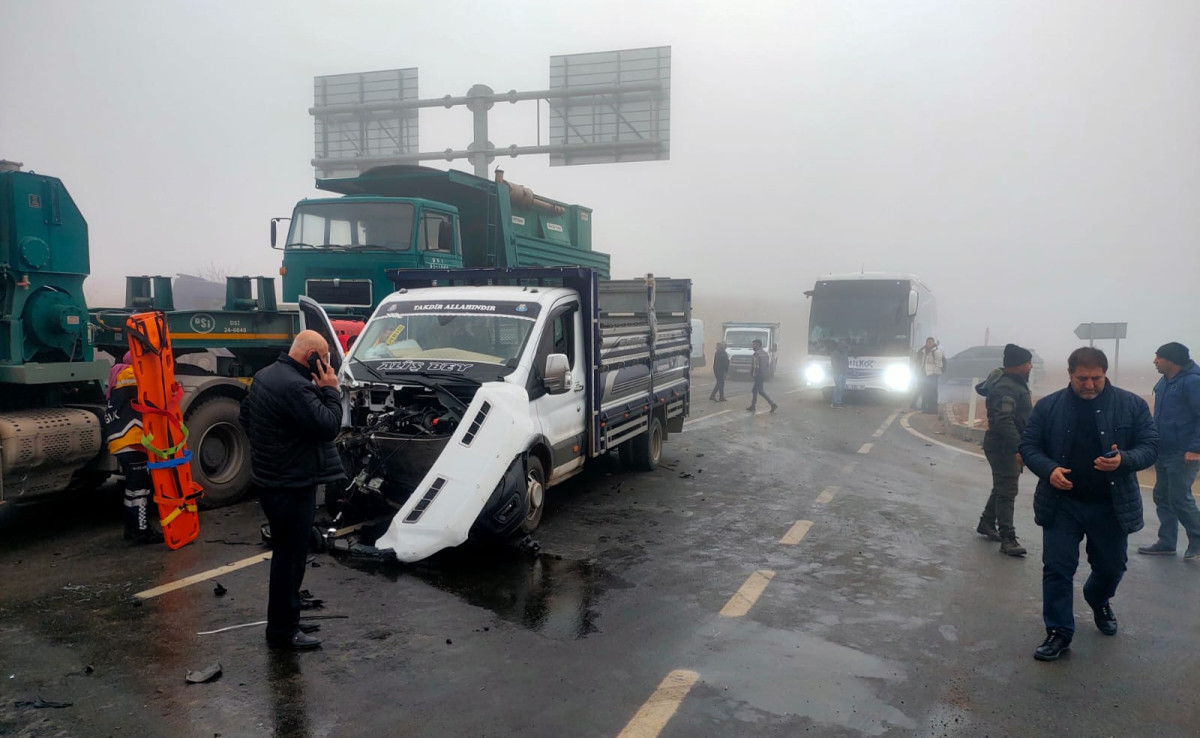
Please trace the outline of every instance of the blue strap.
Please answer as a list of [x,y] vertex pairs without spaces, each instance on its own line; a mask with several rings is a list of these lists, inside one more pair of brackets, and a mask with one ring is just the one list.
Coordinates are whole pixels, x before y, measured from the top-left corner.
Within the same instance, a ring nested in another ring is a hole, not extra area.
[[151,470],[156,469],[172,468],[190,462],[192,457],[192,453],[190,449],[185,449],[180,457],[169,459],[163,461],[151,462],[147,462],[147,469]]

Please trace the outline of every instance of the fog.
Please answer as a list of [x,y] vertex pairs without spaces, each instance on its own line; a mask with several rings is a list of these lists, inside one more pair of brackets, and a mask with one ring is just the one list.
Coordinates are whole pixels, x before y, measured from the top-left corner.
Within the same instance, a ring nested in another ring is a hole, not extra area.
[[[550,54],[672,45],[671,161],[550,168],[546,156],[497,159],[508,178],[553,198],[594,207],[595,248],[611,253],[614,277],[654,274],[693,278],[697,313],[706,320],[777,320],[785,323],[784,354],[793,357],[805,344],[806,289],[824,272],[883,271],[918,274],[938,296],[941,341],[948,355],[975,344],[1014,341],[1038,349],[1053,377],[1078,341],[1071,332],[1079,322],[1128,321],[1120,359],[1130,382],[1153,379],[1150,359],[1159,344],[1178,339],[1200,354],[1196,285],[1200,267],[1200,85],[1200,4],[1193,2],[933,2],[520,2],[76,2],[0,0],[0,156],[63,179],[89,222],[93,270],[88,297],[109,303],[123,300],[123,274],[202,272],[276,274],[282,255],[268,247],[268,221],[313,192],[312,83],[316,75],[418,66],[421,97],[459,95],[478,82],[500,91],[545,88]],[[464,148],[470,139],[470,115],[459,109],[421,112],[421,149]],[[497,105],[491,116],[491,139],[499,146],[536,142],[536,107]]]

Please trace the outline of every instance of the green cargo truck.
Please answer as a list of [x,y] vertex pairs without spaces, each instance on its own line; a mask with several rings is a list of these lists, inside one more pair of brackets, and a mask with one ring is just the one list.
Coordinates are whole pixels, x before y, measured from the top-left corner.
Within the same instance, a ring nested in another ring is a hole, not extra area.
[[581,266],[596,269],[603,280],[609,277],[609,255],[592,250],[592,210],[540,197],[527,188],[504,181],[501,169],[493,181],[459,171],[413,166],[385,166],[369,169],[357,177],[317,180],[316,187],[343,197],[305,199],[295,206],[287,235],[280,241],[276,219],[272,221],[272,246],[283,249],[282,284],[284,301],[293,302],[303,294],[324,305],[366,314],[393,290],[385,270],[396,268],[423,268]]

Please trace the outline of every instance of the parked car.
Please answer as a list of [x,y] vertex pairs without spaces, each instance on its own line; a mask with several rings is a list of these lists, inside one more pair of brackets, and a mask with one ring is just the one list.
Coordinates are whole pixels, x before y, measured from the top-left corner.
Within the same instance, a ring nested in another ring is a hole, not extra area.
[[[948,358],[946,368],[941,381],[945,383],[968,383],[973,377],[980,381],[996,368],[1002,366],[1004,346],[975,346],[966,349]],[[1032,361],[1033,367],[1030,379],[1031,387],[1045,379],[1045,363],[1035,350],[1031,350],[1033,355]]]

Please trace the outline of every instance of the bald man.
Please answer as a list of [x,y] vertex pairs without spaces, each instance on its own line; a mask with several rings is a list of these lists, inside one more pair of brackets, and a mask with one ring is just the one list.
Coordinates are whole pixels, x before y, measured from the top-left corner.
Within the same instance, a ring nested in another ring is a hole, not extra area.
[[297,335],[289,351],[255,374],[250,390],[241,407],[240,420],[250,441],[252,480],[270,525],[273,554],[271,562],[266,638],[270,646],[300,651],[317,648],[321,641],[300,630],[300,594],[315,514],[317,485],[346,477],[333,442],[341,426],[342,410],[336,375],[329,364],[329,346],[321,335],[308,329]]

